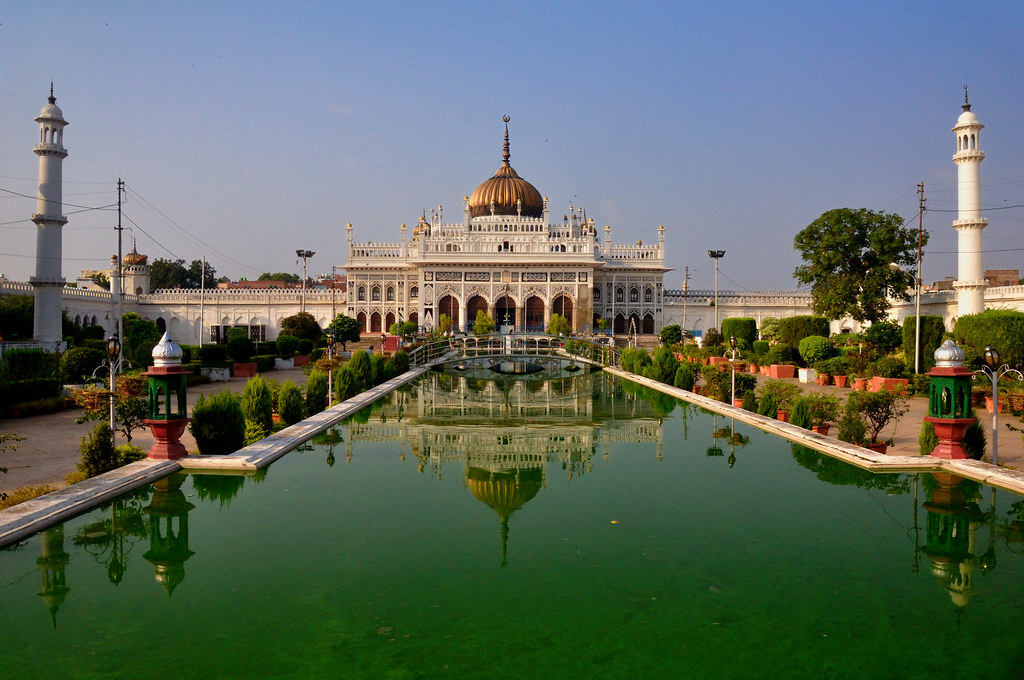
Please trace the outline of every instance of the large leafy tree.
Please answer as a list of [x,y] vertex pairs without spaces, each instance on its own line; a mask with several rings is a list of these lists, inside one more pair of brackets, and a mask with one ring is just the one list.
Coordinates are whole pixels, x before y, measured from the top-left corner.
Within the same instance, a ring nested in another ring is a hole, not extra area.
[[300,312],[296,314],[282,319],[280,333],[294,336],[300,339],[307,339],[314,342],[318,342],[322,334],[322,330],[314,317],[309,312]]
[[297,275],[292,273],[277,272],[279,273],[264,272],[258,277],[257,281],[280,281],[294,283],[299,283],[301,278]]
[[150,289],[155,290],[159,289],[182,288],[197,289],[201,287],[201,283],[204,277],[206,288],[215,288],[217,280],[215,269],[207,262],[205,270],[205,277],[203,275],[203,264],[201,260],[194,260],[187,266],[183,259],[173,260],[166,260],[161,258],[154,261],[150,264]]
[[[884,319],[890,306],[889,298],[909,299],[908,289],[914,286],[914,275],[904,269],[916,263],[917,231],[903,227],[903,219],[898,215],[864,209],[841,208],[826,212],[796,235],[793,247],[800,252],[806,263],[796,268],[794,275],[798,282],[811,285],[814,311],[831,319],[839,319],[847,315],[861,322],[867,321],[876,322]],[[921,244],[927,243],[927,232]]]
[[333,331],[337,342],[341,343],[343,351],[346,351],[346,342],[358,342],[360,338],[361,325],[358,321],[344,314],[338,314],[331,322],[326,330]]

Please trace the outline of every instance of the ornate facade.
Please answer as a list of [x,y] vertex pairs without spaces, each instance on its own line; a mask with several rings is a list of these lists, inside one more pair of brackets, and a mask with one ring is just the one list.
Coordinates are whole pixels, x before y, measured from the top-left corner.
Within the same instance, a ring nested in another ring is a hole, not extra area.
[[462,218],[460,222],[444,222],[442,206],[421,217],[410,233],[403,223],[398,242],[354,242],[352,224],[346,229],[348,293],[346,314],[358,320],[367,333],[387,331],[392,324],[411,320],[424,329],[437,328],[442,314],[451,319],[453,329],[470,329],[479,311],[483,311],[499,326],[524,331],[545,329],[556,312],[568,319],[574,330],[586,330],[603,318],[618,332],[656,333],[663,326],[664,228],[659,226],[655,245],[613,245],[610,226],[604,226],[603,237],[581,207],[571,207],[560,221],[552,221],[548,200],[510,166],[507,116],[502,161],[496,173],[463,199]]

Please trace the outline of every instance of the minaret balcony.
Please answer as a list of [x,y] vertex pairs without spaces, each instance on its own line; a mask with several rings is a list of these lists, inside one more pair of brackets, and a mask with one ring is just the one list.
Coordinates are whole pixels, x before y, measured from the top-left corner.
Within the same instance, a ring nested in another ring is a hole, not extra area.
[[66,284],[66,280],[63,276],[57,277],[43,277],[29,276],[29,283],[33,285],[44,286],[63,286]]
[[987,225],[987,218],[981,217],[972,217],[974,218],[957,219],[952,222],[952,228],[959,230],[984,229]]
[[985,157],[985,152],[975,149],[969,150],[962,150],[955,153],[952,158],[953,162],[957,164],[972,162],[981,162]]
[[38,214],[32,214],[31,220],[36,223],[43,222],[58,223],[62,225],[68,222],[67,216],[62,215],[56,215]]

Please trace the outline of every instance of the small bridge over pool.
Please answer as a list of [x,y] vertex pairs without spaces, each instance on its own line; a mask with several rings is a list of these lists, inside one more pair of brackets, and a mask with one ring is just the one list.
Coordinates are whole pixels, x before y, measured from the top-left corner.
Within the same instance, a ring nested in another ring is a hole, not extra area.
[[479,336],[455,336],[445,340],[420,346],[410,354],[412,366],[427,365],[437,369],[488,375],[526,375],[544,372],[545,376],[556,377],[607,366],[618,366],[620,362],[620,351],[606,340],[599,341],[539,334],[519,333],[508,333]]

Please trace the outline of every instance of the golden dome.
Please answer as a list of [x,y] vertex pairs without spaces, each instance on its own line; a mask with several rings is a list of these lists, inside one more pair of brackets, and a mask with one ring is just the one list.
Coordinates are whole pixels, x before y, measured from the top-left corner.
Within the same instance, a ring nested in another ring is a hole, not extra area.
[[124,265],[130,266],[139,265],[146,265],[148,260],[148,256],[138,253],[135,246],[133,244],[133,250],[124,256],[122,261]]
[[478,186],[469,197],[470,216],[475,217],[493,214],[491,208],[493,202],[494,214],[503,215],[520,215],[540,218],[543,214],[544,204],[540,192],[531,184],[519,176],[509,163],[509,154],[508,116],[504,116],[505,132],[502,163],[493,176]]

